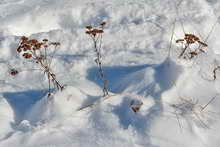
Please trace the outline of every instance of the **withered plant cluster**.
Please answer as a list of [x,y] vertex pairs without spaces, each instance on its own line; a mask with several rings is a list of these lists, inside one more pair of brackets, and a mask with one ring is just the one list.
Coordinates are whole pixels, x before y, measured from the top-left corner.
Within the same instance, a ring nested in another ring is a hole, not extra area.
[[108,89],[109,81],[107,80],[103,70],[102,63],[102,56],[101,52],[102,46],[102,40],[104,31],[104,27],[106,24],[106,22],[103,22],[101,23],[97,26],[90,26],[92,25],[86,26],[86,32],[84,33],[88,34],[91,38],[93,42],[94,50],[96,54],[95,63],[97,64],[98,68],[98,72],[101,79],[103,83],[103,96],[107,96],[109,94]]
[[[57,79],[55,74],[52,71],[50,67],[51,62],[50,61],[48,58],[48,50],[50,47],[54,47],[55,49],[57,46],[61,46],[59,42],[51,42],[47,40],[49,39],[44,39],[41,41],[36,40],[34,39],[30,39],[24,36],[20,38],[20,43],[17,49],[17,52],[22,55],[23,58],[28,60],[32,60],[37,64],[39,65],[42,72],[47,76],[48,80],[49,93],[48,96],[52,95],[51,94],[51,82],[53,83],[54,87],[55,87],[59,90],[63,90],[64,86],[60,84],[60,83]],[[15,75],[18,74],[18,71],[14,69],[11,70],[11,75]]]
[[[182,50],[179,56],[179,58],[183,57],[185,59],[191,59],[200,54],[205,52],[204,48],[208,46],[208,45],[200,40],[200,38],[193,34],[185,34],[184,38],[182,39],[180,39],[176,40],[176,43],[182,43],[183,47],[182,46]],[[194,48],[190,46],[195,45],[196,45],[197,43],[198,47]]]
[[[180,52],[179,58],[183,57],[185,59],[191,59],[197,56],[202,53],[205,53],[205,49],[207,49],[208,45],[204,42],[200,40],[200,38],[193,34],[185,34],[185,35],[184,39],[180,39],[176,40],[176,43],[180,43],[184,46],[181,49],[181,54]],[[220,71],[220,66],[216,66],[213,70],[213,80],[216,80],[217,76],[217,71]],[[195,47],[191,47],[192,45],[196,45],[197,43],[197,45],[196,49]]]
[[[173,104],[169,105],[176,111],[173,112],[175,115],[178,121],[180,128],[182,128],[180,120],[180,117],[184,118],[187,120],[191,120],[195,122],[196,124],[205,128],[209,128],[208,124],[206,122],[210,114],[210,111],[205,111],[206,107],[213,101],[215,100],[216,96],[211,99],[210,99],[208,103],[203,106],[200,104],[199,103],[198,99],[193,99],[179,98],[180,100],[181,101],[177,104]],[[188,59],[190,60],[194,58],[194,57],[198,57],[201,53],[205,53],[208,47],[208,44],[207,44],[200,39],[200,38],[193,34],[188,33],[188,35],[186,32],[183,39],[178,39],[177,38],[176,43],[181,43],[182,45],[181,51],[179,55],[179,58]],[[214,68],[213,73],[214,81],[216,78],[216,73],[219,69],[220,71],[220,66],[218,66]]]
[[178,104],[172,104],[171,107],[175,109],[174,114],[175,114],[179,124],[180,128],[182,128],[180,120],[180,117],[182,117],[186,119],[187,120],[191,120],[195,122],[199,127],[202,127],[208,129],[210,128],[208,123],[210,120],[212,115],[216,113],[208,110],[205,110],[209,104],[213,102],[216,99],[217,95],[213,97],[204,105],[199,104],[199,100],[198,99],[180,98],[179,97],[180,101]]

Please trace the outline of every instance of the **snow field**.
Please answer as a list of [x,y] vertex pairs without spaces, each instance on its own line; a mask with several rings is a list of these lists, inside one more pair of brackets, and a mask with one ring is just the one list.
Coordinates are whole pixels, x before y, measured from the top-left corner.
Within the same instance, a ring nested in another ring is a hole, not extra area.
[[[219,133],[219,80],[212,81],[212,68],[219,64],[218,54],[219,50],[218,38],[220,30],[218,21],[220,2],[212,0],[186,0],[182,1],[160,0],[113,0],[109,1],[97,0],[86,0],[82,1],[74,0],[7,0],[1,0],[0,5],[0,65],[1,69],[0,78],[0,147],[88,147],[110,147],[114,146],[127,147],[207,147],[218,147],[220,142]],[[52,41],[57,41],[62,44],[56,51],[50,50],[49,57],[53,58],[51,66],[59,81],[67,85],[63,92],[55,92],[51,98],[47,98],[47,81],[42,72],[36,71],[30,72],[23,69],[39,68],[38,66],[19,57],[15,50],[22,35],[39,40],[46,38]],[[78,111],[82,107],[102,99],[101,81],[97,75],[97,68],[94,61],[95,55],[92,42],[85,32],[85,25],[96,24],[102,21],[107,22],[104,35],[102,53],[103,68],[110,83],[110,93],[118,95],[105,100],[93,107]],[[191,61],[185,61],[177,58],[180,46],[174,41],[184,37],[184,32],[196,34],[209,45],[206,53]],[[133,112],[130,105],[133,100],[144,103],[138,113]],[[21,71],[18,76],[12,77],[7,73],[11,66]],[[168,54],[172,30],[175,23],[174,35],[170,58]],[[204,111],[200,111],[215,95],[216,99]]]

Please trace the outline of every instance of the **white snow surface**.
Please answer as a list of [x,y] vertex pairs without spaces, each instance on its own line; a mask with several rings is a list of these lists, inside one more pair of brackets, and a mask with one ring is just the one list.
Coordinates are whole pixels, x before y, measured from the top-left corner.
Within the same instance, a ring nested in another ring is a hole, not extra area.
[[[217,79],[213,81],[213,68],[219,64],[220,43],[218,39],[220,34],[219,18],[220,12],[220,0],[214,0],[89,0],[0,0],[0,130],[0,147],[117,147],[220,147],[220,74],[217,74]],[[52,96],[48,98],[47,93],[48,87],[47,78],[41,71],[25,71],[29,69],[37,68],[36,64],[26,61],[16,51],[20,39],[23,35],[40,40],[46,38],[52,41],[57,41],[62,44],[55,52],[51,50],[48,55],[53,58],[51,66],[59,81],[66,86],[63,91],[54,91]],[[109,81],[109,88],[110,94],[119,94],[97,104],[102,98],[102,85],[97,73],[97,67],[94,61],[95,53],[91,39],[85,32],[85,25],[95,25],[103,21],[107,22],[103,39],[102,55],[103,69]],[[189,61],[177,58],[181,48],[174,41],[184,37],[184,33],[196,34],[209,45],[205,53]],[[130,106],[132,100],[142,104],[139,112],[135,113]],[[9,68],[15,68],[22,72],[15,76],[9,74]],[[175,25],[174,32],[170,57],[168,54],[172,32]],[[96,106],[77,111],[82,107],[96,102]],[[205,109],[201,110],[213,97],[217,97]]]

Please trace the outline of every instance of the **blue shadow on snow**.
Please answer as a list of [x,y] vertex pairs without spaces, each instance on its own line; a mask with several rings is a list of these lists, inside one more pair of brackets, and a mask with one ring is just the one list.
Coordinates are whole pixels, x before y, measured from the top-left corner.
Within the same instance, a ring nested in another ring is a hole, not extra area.
[[[134,72],[141,70],[148,67],[152,66],[153,65],[146,64],[145,65],[131,66],[111,66],[113,67],[108,66],[104,66],[103,69],[105,75],[107,80],[109,81],[109,88],[111,92],[119,92],[115,89],[114,88],[114,83],[116,83],[121,79],[127,75]],[[97,84],[101,87],[102,87],[102,83],[103,84],[99,76],[98,69],[97,67],[93,67],[93,68],[88,69],[87,73],[88,73],[87,79],[91,81],[92,81]]]
[[14,118],[16,123],[18,123],[23,120],[25,115],[36,102],[40,100],[45,96],[48,91],[49,90],[27,90],[29,91],[15,92],[7,92],[3,93],[4,98],[5,98],[12,108],[14,113],[15,118]]

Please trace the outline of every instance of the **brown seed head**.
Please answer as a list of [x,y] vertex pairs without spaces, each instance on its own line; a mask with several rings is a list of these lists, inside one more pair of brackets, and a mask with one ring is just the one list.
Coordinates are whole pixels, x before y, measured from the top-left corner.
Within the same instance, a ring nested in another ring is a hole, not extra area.
[[91,30],[92,28],[92,26],[88,25],[90,26],[86,26],[86,29]]
[[24,53],[23,56],[24,58],[29,59],[32,57],[32,54],[28,53]]
[[48,42],[48,39],[43,39],[44,42]]
[[91,31],[86,31],[85,33],[90,35],[91,33]]
[[27,37],[23,36],[21,38],[22,41],[27,41],[29,39]]
[[17,52],[20,53],[22,50],[20,46],[17,48]]
[[96,33],[104,33],[104,31],[102,30],[97,29],[93,29],[93,31],[91,32]]
[[50,45],[60,46],[62,44],[59,42],[51,42]]
[[19,73],[18,70],[14,69],[10,69],[10,74],[13,76],[17,75]]
[[38,43],[38,41],[36,40],[29,40],[30,42],[30,44],[34,45]]

